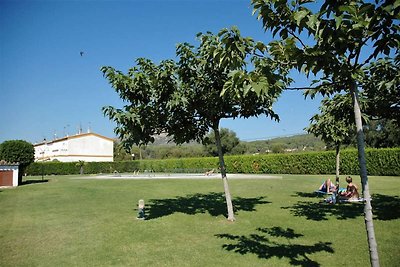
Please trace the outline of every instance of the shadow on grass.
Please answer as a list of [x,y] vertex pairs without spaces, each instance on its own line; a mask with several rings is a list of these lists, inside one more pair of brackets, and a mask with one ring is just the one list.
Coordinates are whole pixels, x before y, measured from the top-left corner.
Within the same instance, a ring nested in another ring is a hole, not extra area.
[[289,259],[291,265],[302,266],[321,266],[318,262],[311,260],[308,255],[320,252],[326,252],[333,253],[334,251],[330,242],[320,242],[310,245],[291,244],[291,240],[304,236],[302,234],[296,233],[291,228],[284,229],[280,227],[274,227],[270,228],[257,228],[258,232],[247,236],[243,235],[242,236],[227,234],[217,234],[216,237],[231,240],[230,244],[221,245],[225,250],[234,252],[242,255],[250,253],[258,256],[258,258],[265,259],[269,259],[273,257],[284,258]]
[[[332,204],[309,201],[301,201],[289,207],[282,207],[282,209],[289,209],[292,214],[305,217],[311,220],[318,221],[327,220],[329,216],[335,217],[340,220],[352,219],[363,215],[364,206],[363,203],[348,203]],[[372,203],[374,219],[381,220],[391,220],[400,218],[400,198],[396,196],[391,196],[378,194],[374,194],[372,197]],[[314,196],[308,193],[297,192],[296,194],[301,197],[305,197],[309,198]]]
[[[211,216],[217,216],[222,215],[226,216],[227,212],[226,200],[224,194],[212,192],[207,194],[202,194],[198,193],[196,194],[167,199],[153,199],[149,201],[149,205],[145,208],[147,214],[146,219],[148,220],[170,215],[177,212],[183,213],[191,215],[208,212]],[[264,200],[264,197],[247,198],[237,197],[232,200],[235,212],[240,211],[255,211],[255,206],[258,205],[271,203]]]
[[355,218],[363,214],[363,205],[359,203],[353,203],[349,204],[345,203],[338,204],[332,205],[334,204],[323,203],[307,201],[301,201],[289,207],[282,207],[282,209],[289,209],[292,214],[299,217],[303,216],[310,220],[319,221],[327,220],[329,216],[333,216],[340,220],[350,219]]
[[400,198],[397,196],[393,196],[378,194],[374,194],[372,197],[373,214],[374,214],[376,219],[381,220],[388,220],[399,219],[400,217]]
[[320,198],[321,196],[321,195],[314,192],[296,192],[294,196],[293,194],[292,196],[297,197],[314,198]]
[[22,181],[22,183],[20,185],[24,186],[23,185],[35,184],[46,183],[50,180],[47,179],[43,179],[45,180],[28,180]]

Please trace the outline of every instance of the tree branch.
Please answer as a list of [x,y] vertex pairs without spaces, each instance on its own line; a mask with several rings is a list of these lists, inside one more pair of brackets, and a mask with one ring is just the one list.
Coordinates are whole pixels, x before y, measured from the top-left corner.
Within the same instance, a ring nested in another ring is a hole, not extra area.
[[303,47],[304,48],[306,48],[306,46],[302,40],[296,35],[295,34],[292,30],[288,29],[289,34],[290,34],[297,40],[298,40]]
[[289,87],[284,89],[285,90],[307,90],[316,89],[319,87],[313,87],[315,88],[311,87]]
[[255,52],[252,54],[254,55],[261,58],[265,58],[265,56],[261,54],[259,54]]
[[[364,46],[371,37],[370,35],[369,37],[364,40],[359,46],[359,48],[356,54],[356,56],[354,64],[354,70],[358,64],[359,59],[361,52],[362,47]],[[361,67],[366,64],[367,64],[369,60],[371,60],[374,53],[372,53],[370,57],[362,64],[360,65]]]
[[323,86],[331,86],[335,84],[334,82],[330,83],[327,83],[319,85],[315,87],[290,87],[283,89],[286,90],[314,90],[319,89]]

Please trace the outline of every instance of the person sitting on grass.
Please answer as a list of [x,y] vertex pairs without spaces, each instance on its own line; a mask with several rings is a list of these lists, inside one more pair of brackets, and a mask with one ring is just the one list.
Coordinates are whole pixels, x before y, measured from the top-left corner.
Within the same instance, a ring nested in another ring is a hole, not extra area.
[[337,189],[334,183],[328,178],[319,188],[318,191],[320,192],[324,192],[328,194],[331,193],[335,192]]
[[216,169],[212,169],[212,170],[206,172],[205,174],[206,176],[210,176],[210,175],[214,174],[215,170]]
[[340,194],[340,197],[348,200],[359,199],[359,195],[357,186],[356,185],[352,183],[352,178],[349,176],[347,176],[346,179],[346,181],[348,184],[346,188],[346,191]]

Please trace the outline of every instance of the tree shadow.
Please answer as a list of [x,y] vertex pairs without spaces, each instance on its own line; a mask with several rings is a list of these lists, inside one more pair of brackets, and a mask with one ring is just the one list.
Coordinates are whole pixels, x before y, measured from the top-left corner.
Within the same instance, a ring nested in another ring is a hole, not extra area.
[[[178,196],[174,198],[166,199],[155,199],[149,200],[149,203],[146,207],[146,219],[154,219],[172,214],[178,212],[191,215],[208,212],[212,216],[227,215],[227,209],[225,197],[222,193],[211,192],[207,194],[200,194],[200,193],[184,196]],[[255,206],[258,205],[271,203],[263,199],[266,197],[245,198],[237,197],[232,200],[235,212],[240,211],[255,211]]]
[[301,201],[289,207],[282,207],[282,209],[289,209],[293,215],[301,217],[305,217],[310,220],[319,221],[327,220],[329,216],[333,216],[340,220],[351,219],[355,218],[363,214],[363,205],[360,205],[360,203],[350,203],[332,204],[315,202],[307,201]]
[[318,198],[322,195],[315,193],[317,192],[296,192],[295,195],[291,195],[294,197],[298,197],[313,198]]
[[304,236],[302,234],[296,233],[291,228],[284,229],[280,227],[273,227],[271,228],[258,228],[257,233],[246,236],[244,235],[241,236],[228,234],[217,234],[216,237],[228,239],[232,243],[221,245],[225,250],[234,252],[242,255],[250,253],[256,255],[261,259],[269,259],[273,257],[284,258],[289,259],[291,265],[304,266],[320,266],[319,263],[310,259],[308,255],[320,252],[326,252],[333,253],[334,251],[330,242],[319,242],[312,245],[291,244],[291,240]]
[[374,219],[383,220],[390,220],[399,219],[400,217],[400,198],[397,196],[393,196],[378,194],[373,194],[372,198],[373,214],[375,215]]
[[50,182],[49,181],[48,179],[43,179],[45,180],[28,180],[22,181],[22,184],[21,182],[20,186],[32,184],[37,184]]
[[[353,219],[363,215],[364,203],[344,203],[330,204],[322,202],[304,201],[301,201],[289,207],[282,207],[282,209],[289,209],[294,216],[305,217],[310,220],[319,221],[327,220],[329,216],[335,217],[339,220]],[[372,197],[372,203],[374,219],[383,220],[391,220],[400,218],[400,198],[396,196],[391,196],[378,194],[374,194]],[[296,195],[303,197],[312,197],[307,193],[303,194],[297,191]]]

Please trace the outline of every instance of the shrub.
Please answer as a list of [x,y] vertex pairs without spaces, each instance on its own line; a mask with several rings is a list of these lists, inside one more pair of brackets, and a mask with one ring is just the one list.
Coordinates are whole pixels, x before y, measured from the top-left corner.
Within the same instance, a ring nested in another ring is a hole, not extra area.
[[[231,173],[282,174],[335,174],[335,151],[325,151],[323,152],[313,152],[289,154],[243,155],[241,156],[226,156],[225,159],[227,171]],[[217,170],[219,166],[218,158],[214,157],[204,157],[202,158],[187,158],[156,160],[125,161],[115,162],[88,162],[84,167],[86,174],[122,172],[133,172],[139,170],[143,172],[147,171],[162,172],[188,172],[201,173],[213,169]],[[366,149],[367,168],[370,175],[389,175],[400,176],[400,148],[393,148],[389,149]],[[28,175],[41,175],[43,170],[45,175],[58,174],[79,174],[79,167],[74,163],[49,162],[45,163],[32,163],[27,170]],[[348,175],[355,175],[359,174],[358,156],[357,150],[350,149],[341,151],[340,173]]]
[[21,140],[10,140],[3,142],[0,146],[0,159],[6,161],[10,163],[19,163],[19,183],[23,182],[22,181],[22,174],[26,172],[26,167],[34,161],[34,153],[35,153],[33,145],[31,143]]

